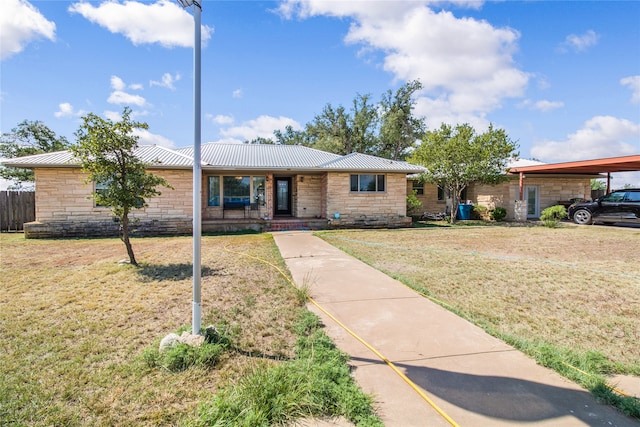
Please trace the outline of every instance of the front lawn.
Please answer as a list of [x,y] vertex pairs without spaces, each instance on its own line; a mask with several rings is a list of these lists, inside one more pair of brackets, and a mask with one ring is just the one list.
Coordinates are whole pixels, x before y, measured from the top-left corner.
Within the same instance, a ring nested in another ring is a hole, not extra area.
[[[203,326],[214,324],[229,337],[231,345],[214,366],[199,365],[177,372],[149,363],[148,356],[166,334],[191,325],[192,286],[191,273],[191,237],[134,239],[133,243],[140,269],[121,262],[127,255],[119,239],[25,240],[21,234],[1,234],[0,238],[2,290],[0,299],[0,425],[78,425],[179,425],[203,423],[216,419],[210,407],[228,405],[224,399],[254,375],[269,376],[272,369],[289,365],[288,374],[297,381],[314,382],[295,371],[301,357],[306,357],[299,340],[316,330],[296,330],[308,315],[299,294],[276,270],[259,261],[227,251],[228,247],[286,268],[270,235],[206,236],[202,239],[202,290]],[[304,366],[316,366],[321,379],[324,365],[335,374],[337,365],[342,364],[339,394],[361,400],[358,410],[342,414],[367,425],[380,423],[371,413],[370,401],[350,384],[346,360],[324,343],[334,362],[328,366],[324,360],[305,359]],[[303,406],[289,407],[278,413],[267,413],[265,420],[290,419],[302,416],[340,415],[341,407]],[[258,390],[251,390],[245,396],[271,408],[270,399]],[[224,425],[247,422],[240,417],[232,421],[217,418]],[[266,412],[257,403],[253,413]],[[308,388],[301,392],[313,396],[315,390]]]
[[[640,264],[639,259],[640,229],[593,226],[587,227],[565,226],[553,229],[543,227],[461,226],[395,230],[328,231],[317,234],[325,240],[406,284],[534,357],[541,363],[551,367],[607,399],[617,400],[617,396],[600,393],[602,377],[615,373],[640,376]],[[640,403],[637,399],[615,405],[640,418]],[[623,405],[632,405],[628,411]]]

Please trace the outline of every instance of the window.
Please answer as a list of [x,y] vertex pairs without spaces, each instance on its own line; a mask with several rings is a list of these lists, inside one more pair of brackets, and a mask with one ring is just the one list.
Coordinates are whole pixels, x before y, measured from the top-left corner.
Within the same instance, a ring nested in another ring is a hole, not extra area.
[[412,188],[416,195],[424,195],[424,183],[420,181],[414,180],[412,183]]
[[[94,191],[96,195],[104,195],[106,192],[108,188],[109,182],[107,181],[98,181],[94,183]],[[94,203],[95,207],[108,207],[108,205],[98,204],[100,203],[95,202],[94,198]]]
[[640,202],[640,192],[635,192],[629,191],[631,192],[627,192],[627,194],[625,198],[625,201],[634,202]]
[[365,174],[354,175],[356,174],[350,176],[350,190],[353,192],[383,192],[386,190],[386,186],[385,175]]
[[[445,201],[445,193],[447,198],[450,197],[449,192],[449,191],[444,189],[443,187],[439,185],[438,188],[437,200],[440,201]],[[467,199],[467,188],[465,187],[462,191],[460,201],[466,201]]]
[[251,181],[249,176],[223,176],[223,199],[224,203],[240,203],[246,205],[250,205],[250,185]]
[[263,206],[266,202],[266,176],[208,176],[208,206],[217,207],[221,206],[221,203],[228,203],[243,204],[247,207],[251,203],[257,203]]
[[600,199],[601,201],[612,202],[621,202],[626,194],[623,192],[613,192],[609,194],[604,196]]
[[266,200],[265,198],[266,180],[266,176],[253,176],[253,202],[261,206],[265,205]]
[[208,179],[208,206],[220,206],[220,176],[209,176]]

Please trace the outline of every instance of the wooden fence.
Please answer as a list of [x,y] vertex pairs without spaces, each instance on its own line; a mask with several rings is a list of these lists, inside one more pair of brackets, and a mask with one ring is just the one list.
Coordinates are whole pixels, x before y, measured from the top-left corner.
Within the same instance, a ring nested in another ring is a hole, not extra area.
[[0,191],[0,231],[14,231],[23,230],[23,223],[35,221],[35,192],[31,191]]

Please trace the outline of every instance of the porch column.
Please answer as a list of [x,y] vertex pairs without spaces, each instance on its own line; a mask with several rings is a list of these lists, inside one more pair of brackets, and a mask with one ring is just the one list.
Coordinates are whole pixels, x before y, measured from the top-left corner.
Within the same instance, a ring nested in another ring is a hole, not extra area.
[[523,200],[523,184],[524,176],[523,172],[519,172],[519,200]]

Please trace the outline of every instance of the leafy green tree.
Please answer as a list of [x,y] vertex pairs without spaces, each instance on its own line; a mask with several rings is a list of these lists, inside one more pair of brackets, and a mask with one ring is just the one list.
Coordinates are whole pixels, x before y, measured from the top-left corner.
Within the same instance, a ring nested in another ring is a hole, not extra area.
[[353,101],[352,107],[349,112],[342,106],[335,108],[330,104],[326,105],[321,114],[317,115],[312,122],[307,124],[305,129],[306,137],[304,144],[317,149],[343,155],[358,152],[368,154],[374,154],[377,143],[377,138],[375,133],[378,117],[376,106],[370,102],[370,96],[358,94]]
[[[0,157],[8,158],[12,158],[65,150],[70,146],[69,141],[63,136],[59,137],[41,121],[31,121],[25,120],[20,123],[8,133],[3,133],[0,139]],[[19,168],[5,167],[0,167],[0,177],[14,181],[18,187],[25,182],[30,182],[34,181],[34,174],[33,170]]]
[[377,155],[395,160],[403,160],[417,141],[423,137],[426,128],[425,119],[416,117],[412,114],[415,103],[413,95],[422,88],[422,84],[417,80],[407,83],[398,89],[395,94],[390,90],[384,94],[380,103],[381,113],[380,122],[380,146],[377,151]]
[[276,144],[287,145],[308,145],[307,135],[304,130],[295,131],[291,125],[286,125],[284,133],[280,130],[274,130],[275,142]]
[[590,181],[590,185],[592,190],[606,190],[606,183],[603,181],[599,179],[591,179]]
[[82,118],[83,122],[75,134],[78,140],[78,144],[71,147],[71,151],[80,164],[84,172],[88,173],[87,182],[101,183],[104,187],[98,192],[94,192],[92,196],[97,204],[111,207],[113,214],[119,218],[121,230],[121,238],[125,245],[131,264],[138,266],[130,240],[130,224],[129,213],[134,209],[139,209],[147,206],[145,199],[162,194],[155,188],[161,186],[172,188],[165,179],[147,172],[145,164],[135,154],[138,138],[133,131],[137,129],[148,129],[148,124],[130,120],[131,109],[125,106],[120,122],[114,122],[91,113]]
[[473,127],[468,124],[458,125],[454,128],[446,124],[442,124],[440,129],[427,132],[422,142],[414,151],[409,161],[415,164],[420,164],[428,170],[422,175],[425,181],[437,184],[448,190],[452,198],[452,208],[451,223],[455,222],[459,202],[463,189],[472,183],[485,184],[496,184],[507,179],[505,173],[507,162],[510,157],[516,156],[517,143],[511,140],[503,129],[495,129],[491,124],[487,131],[481,134],[477,134]]

